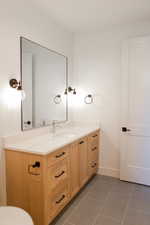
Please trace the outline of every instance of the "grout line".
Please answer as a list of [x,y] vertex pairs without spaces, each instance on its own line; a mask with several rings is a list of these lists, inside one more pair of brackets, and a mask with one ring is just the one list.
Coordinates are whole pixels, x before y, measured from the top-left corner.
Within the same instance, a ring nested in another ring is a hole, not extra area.
[[[69,221],[68,221],[71,216],[74,212],[75,211],[76,211],[78,207],[81,203],[81,201],[85,198],[86,198],[89,193],[88,191],[85,195],[86,196],[81,197],[80,201],[78,202],[76,206],[75,205],[71,212],[69,216],[66,218],[62,224],[63,225],[65,225],[65,223],[69,223],[73,225],[76,225],[74,224]],[[79,197],[78,195],[77,198]],[[68,209],[67,208],[67,210],[68,210]]]
[[125,211],[123,217],[121,221],[121,224],[119,225],[123,225],[125,221],[125,217],[126,218],[129,207],[129,205],[133,196],[134,191],[135,191],[133,186],[133,189],[130,195],[129,196],[129,197],[126,208],[125,207]]
[[111,190],[110,190],[107,195],[106,199],[104,201],[103,207],[102,208],[98,214],[97,215],[95,219],[92,224],[93,225],[95,225],[98,218],[102,213],[104,209],[105,205],[108,200],[111,193]]
[[105,215],[102,217],[107,218],[113,220],[115,222],[119,223],[121,222],[117,219],[111,216],[105,216]]
[[[97,215],[93,223],[91,224],[94,225],[95,225],[96,222],[98,217],[102,214],[104,208],[106,203],[109,198],[109,194],[110,195],[112,191],[112,187],[109,192],[108,190],[108,193],[104,201],[103,206],[100,211]],[[90,196],[91,191],[89,191],[91,190],[87,191],[86,195],[80,200],[82,200],[89,195],[90,198],[96,201],[97,201],[94,197]],[[67,222],[70,217],[71,216],[73,212],[72,212],[70,216],[64,221]],[[78,207],[80,203],[80,201],[78,205],[77,203],[77,205],[73,211],[76,210],[77,206]],[[113,218],[112,219],[117,222],[119,220],[117,220]],[[64,223],[61,225],[66,225]],[[93,182],[96,183],[96,182],[97,181]],[[74,225],[76,224],[71,224]],[[110,216],[109,218],[111,218]]]
[[[78,202],[75,205],[69,214],[64,220],[61,225],[66,225],[64,224],[71,225],[78,225],[69,221],[69,220],[73,213],[77,213],[76,212],[78,208],[87,197],[89,197],[94,200],[96,201],[98,200],[91,195],[89,194],[92,192],[91,189],[87,190],[86,189],[84,190],[83,188],[83,193],[81,191],[81,195],[85,192],[85,194],[84,195],[80,197],[80,193],[77,197],[77,198],[73,200],[76,201],[76,199],[80,198]],[[104,215],[105,218],[109,218],[116,222],[117,222],[121,225],[124,225],[125,220],[127,215],[131,200],[132,200],[133,195],[136,190],[135,186],[134,185],[130,192],[128,196],[128,197],[124,211],[121,221],[120,221],[115,218],[110,216],[106,216]],[[110,195],[113,191],[113,185],[108,192],[103,202],[103,205],[101,209],[99,209],[99,211],[95,217],[91,225],[96,225],[97,220],[102,214],[103,216],[104,208],[109,199]],[[146,214],[150,214],[141,209],[134,209],[137,211],[142,212]],[[92,185],[93,185],[97,182],[95,180]],[[69,210],[69,208],[65,210]],[[73,202],[72,203],[73,205]],[[71,208],[71,205],[70,206]]]
[[[65,225],[66,221],[68,223],[71,223],[68,221],[71,216],[74,212],[75,211],[76,211],[79,206],[80,205],[82,200],[83,200],[90,194],[90,190],[88,190],[86,194],[84,195],[86,196],[81,197],[80,201],[78,202],[76,206],[75,206],[70,214],[64,221],[62,224],[63,225]],[[95,200],[96,199],[91,196],[88,196],[91,198]],[[93,184],[97,182],[95,180]],[[76,225],[74,224],[72,223],[72,225]],[[86,187],[87,186],[83,187],[86,188]],[[92,179],[91,182],[93,181]],[[83,191],[84,193],[84,188]],[[78,195],[77,198],[79,197]]]
[[145,211],[147,212],[144,211],[146,210],[135,208],[134,211],[136,211],[136,212],[144,214],[150,216],[150,212]]
[[71,222],[67,222],[66,221],[67,225],[76,225]]
[[[71,222],[69,220],[72,215],[77,209],[80,205],[83,200],[89,196],[90,198],[95,200],[96,201],[98,200],[96,199],[92,196],[90,196],[91,191],[90,189],[88,190],[84,190],[83,188],[83,192],[85,191],[88,193],[84,193],[86,194],[82,197],[81,198],[77,204],[75,205],[67,218],[65,219],[64,220],[61,225],[65,225],[67,223],[70,225],[76,225]],[[91,224],[94,225],[95,225],[96,222],[98,217],[101,215],[104,209],[106,202],[107,202],[112,191],[112,187],[111,187],[107,194],[107,195],[104,201],[103,206],[100,210],[100,212],[99,212],[94,220],[95,221]],[[118,222],[119,222],[118,220],[112,217],[106,216],[104,217],[109,218],[110,218],[115,221]],[[75,200],[74,198],[74,201],[81,195],[79,194]],[[93,184],[97,183],[96,182],[95,180]],[[123,221],[122,223],[119,225],[123,225]],[[66,210],[66,211],[70,209],[69,208],[67,209]],[[134,191],[133,189],[132,192]],[[116,179],[115,177],[114,179]],[[72,203],[73,205],[73,202]],[[71,208],[71,205],[70,206]]]
[[[126,215],[129,205],[131,199],[135,190],[133,186],[133,190],[132,188],[131,192],[128,196],[129,199],[128,199],[126,208],[125,209],[124,216],[123,214],[123,219],[120,221],[113,217],[109,216],[104,216],[105,218],[109,218],[115,221],[116,222],[120,223],[120,225],[123,225]],[[105,205],[109,198],[109,196],[113,191],[112,192],[113,187],[111,187],[110,191],[109,191],[107,196],[104,202],[104,206],[101,210],[101,212],[97,215],[95,220],[94,221],[92,225],[95,225],[98,217],[101,215],[104,209]]]
[[[84,195],[86,196],[81,197],[80,201],[77,203],[77,204],[72,210],[70,214],[64,221],[62,224],[63,225],[65,225],[65,223],[70,223],[69,218],[71,217],[71,216],[77,209],[81,203],[82,199],[83,200],[89,195],[90,198],[95,200],[96,199],[91,196],[90,195],[90,190],[88,190],[86,194]],[[95,180],[93,184],[97,182]],[[76,225],[72,223],[71,223],[72,225]],[[83,191],[84,193],[84,188]],[[77,198],[79,197],[78,195]],[[86,186],[85,187],[86,189]]]

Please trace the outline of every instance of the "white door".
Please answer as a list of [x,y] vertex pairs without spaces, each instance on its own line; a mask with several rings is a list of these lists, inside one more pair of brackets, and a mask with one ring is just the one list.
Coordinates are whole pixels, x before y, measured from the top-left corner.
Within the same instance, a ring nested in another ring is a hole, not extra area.
[[150,36],[145,37],[140,37],[128,40],[123,44],[122,65],[122,122],[121,127],[127,128],[126,132],[121,132],[121,146],[120,175],[120,179],[123,180],[130,181],[147,185],[150,185]]

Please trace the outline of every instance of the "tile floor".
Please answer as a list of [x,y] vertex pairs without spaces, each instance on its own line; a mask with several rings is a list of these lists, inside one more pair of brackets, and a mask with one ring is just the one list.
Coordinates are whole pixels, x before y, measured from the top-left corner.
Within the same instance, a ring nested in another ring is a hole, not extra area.
[[51,225],[150,225],[150,187],[148,187],[136,184],[121,181],[117,179],[109,177],[104,176],[96,175],[83,189],[77,196],[63,211],[56,219]]

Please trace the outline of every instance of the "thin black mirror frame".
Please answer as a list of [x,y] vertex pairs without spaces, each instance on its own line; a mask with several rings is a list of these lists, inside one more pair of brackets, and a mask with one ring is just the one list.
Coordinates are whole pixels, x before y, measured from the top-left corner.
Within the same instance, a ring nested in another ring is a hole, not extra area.
[[[47,49],[49,51],[59,55],[65,58],[66,60],[66,88],[68,88],[68,57],[67,57],[64,55],[48,48],[44,46],[43,46],[40,44],[29,39],[22,36],[20,36],[20,80],[22,88],[23,86],[23,81],[22,76],[23,78],[22,73],[23,75],[22,68],[22,54],[23,50],[22,45],[23,40],[25,40],[37,45],[40,47]],[[40,127],[36,127],[32,128],[34,127],[25,130],[24,128],[23,130],[23,102],[21,99],[21,129],[24,133],[24,131],[34,130],[32,129],[37,129],[45,127],[51,126],[51,124]],[[63,121],[66,122],[68,121],[68,97],[66,94],[66,119]]]

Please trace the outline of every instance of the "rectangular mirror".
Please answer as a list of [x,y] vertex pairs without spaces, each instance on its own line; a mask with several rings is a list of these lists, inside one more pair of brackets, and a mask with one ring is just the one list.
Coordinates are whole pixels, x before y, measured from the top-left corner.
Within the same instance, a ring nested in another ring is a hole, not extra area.
[[63,121],[67,121],[67,96],[63,94],[67,86],[67,57],[64,56],[54,51],[48,49],[36,43],[25,38],[21,37],[20,41],[21,45],[21,78],[22,88],[25,92],[25,98],[22,102],[22,130],[26,130],[46,126],[51,124],[53,120]]

